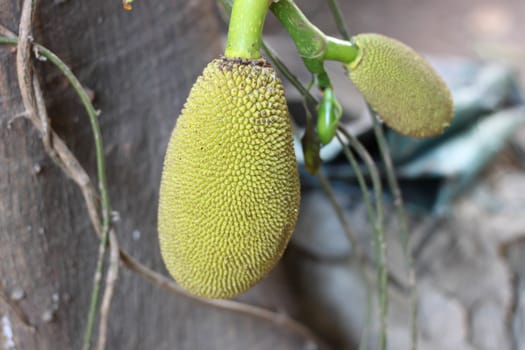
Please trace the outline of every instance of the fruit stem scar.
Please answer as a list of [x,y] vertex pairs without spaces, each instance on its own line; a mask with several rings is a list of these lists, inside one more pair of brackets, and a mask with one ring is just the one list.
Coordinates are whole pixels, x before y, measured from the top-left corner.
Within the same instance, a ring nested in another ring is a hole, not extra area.
[[235,0],[233,4],[229,26],[225,52],[225,56],[231,58],[254,59],[260,58],[260,50],[262,38],[262,31],[269,4],[269,0]]

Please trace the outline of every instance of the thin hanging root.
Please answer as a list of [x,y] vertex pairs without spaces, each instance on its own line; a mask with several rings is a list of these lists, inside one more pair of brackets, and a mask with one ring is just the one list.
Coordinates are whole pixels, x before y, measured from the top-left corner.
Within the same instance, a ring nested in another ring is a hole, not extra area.
[[[371,224],[373,229],[375,250],[375,262],[377,269],[378,298],[380,309],[380,324],[379,349],[384,350],[387,344],[387,330],[388,300],[388,271],[386,267],[386,245],[384,241],[384,231],[383,208],[381,182],[377,168],[371,157],[363,146],[344,128],[340,125],[339,130],[345,137],[355,151],[361,156],[368,168],[372,180],[374,191],[376,207],[374,211],[363,176],[357,172],[358,180],[363,195],[369,218]],[[354,168],[358,169],[359,167],[349,148],[339,135],[337,135],[338,139],[342,146],[345,155]]]
[[416,272],[414,266],[414,260],[409,246],[408,235],[409,230],[407,216],[404,208],[402,194],[395,173],[395,171],[386,139],[381,126],[372,108],[368,105],[369,112],[373,122],[373,126],[376,138],[386,171],[389,188],[394,197],[394,205],[396,209],[397,220],[399,227],[399,234],[403,249],[405,258],[405,262],[408,273],[408,285],[410,293],[410,301],[411,335],[411,350],[417,350],[418,344],[418,335],[417,312],[418,314]]

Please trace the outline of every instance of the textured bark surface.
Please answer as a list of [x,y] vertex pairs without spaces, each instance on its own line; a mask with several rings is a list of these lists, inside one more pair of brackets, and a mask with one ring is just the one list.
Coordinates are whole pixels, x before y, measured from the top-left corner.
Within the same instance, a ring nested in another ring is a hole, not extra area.
[[[158,271],[164,271],[157,244],[156,227],[157,194],[163,155],[172,127],[193,82],[207,62],[220,53],[218,18],[213,1],[162,0],[137,2],[132,12],[122,11],[119,0],[67,1],[39,1],[34,20],[34,38],[52,50],[67,63],[85,86],[95,93],[95,106],[101,109],[100,122],[104,138],[112,207],[121,215],[116,227],[121,245],[141,261]],[[82,343],[98,243],[89,220],[81,194],[75,184],[66,178],[44,153],[41,141],[30,123],[22,118],[12,119],[23,111],[15,70],[15,53],[12,47],[0,47],[0,186],[0,281],[28,316],[36,331],[30,332],[0,298],[0,321],[4,331],[0,337],[0,347],[22,349],[79,349]],[[293,349],[303,346],[301,341],[267,323],[204,306],[167,293],[153,286],[122,268],[111,312],[107,349]],[[35,63],[43,87],[52,124],[91,174],[95,175],[95,155],[88,119],[67,81],[49,62]],[[242,299],[274,309],[290,308],[292,298],[282,284],[283,274],[278,271]],[[17,33],[21,0],[0,0],[0,23]],[[6,339],[6,328],[13,330],[12,339]]]

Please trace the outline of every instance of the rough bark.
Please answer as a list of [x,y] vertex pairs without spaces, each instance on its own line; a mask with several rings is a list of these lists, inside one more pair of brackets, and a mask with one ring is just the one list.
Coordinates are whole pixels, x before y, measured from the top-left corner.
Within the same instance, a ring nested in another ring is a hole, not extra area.
[[[172,128],[193,81],[208,61],[220,53],[219,29],[214,2],[177,0],[137,1],[132,12],[122,11],[119,0],[66,1],[39,1],[34,22],[35,39],[52,50],[67,63],[85,86],[95,92],[95,106],[101,110],[100,122],[104,139],[112,207],[121,215],[116,227],[120,242],[130,253],[155,270],[164,271],[157,244],[156,229],[157,194],[164,151]],[[0,47],[0,186],[0,280],[8,293],[14,293],[17,304],[25,311],[36,330],[25,327],[12,310],[0,299],[0,321],[9,323],[16,349],[80,349],[84,331],[98,244],[79,190],[45,154],[39,136],[28,121],[14,117],[23,111],[15,70],[15,53],[11,47]],[[107,349],[288,349],[301,347],[301,341],[266,323],[191,302],[153,287],[139,277],[122,269],[111,314]],[[95,155],[88,119],[68,83],[50,63],[36,63],[37,73],[42,83],[53,127],[62,135],[82,164],[95,177]],[[286,288],[277,288],[282,275],[277,273],[246,296],[245,300],[272,308],[290,307],[291,301]],[[0,23],[16,33],[21,0],[0,0]],[[0,337],[0,348],[8,343]]]

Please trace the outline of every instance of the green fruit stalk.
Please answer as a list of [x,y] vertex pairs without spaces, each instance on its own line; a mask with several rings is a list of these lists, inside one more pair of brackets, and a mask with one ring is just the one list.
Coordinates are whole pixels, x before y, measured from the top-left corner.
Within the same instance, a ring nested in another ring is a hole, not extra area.
[[289,117],[283,88],[272,67],[263,59],[245,59],[221,57],[211,62],[193,86],[169,142],[161,181],[158,224],[161,253],[168,270],[178,283],[193,294],[209,298],[228,298],[242,293],[258,282],[272,269],[283,253],[295,226],[299,210],[300,188]]
[[359,50],[358,58],[346,65],[350,79],[375,111],[388,126],[403,134],[416,137],[426,137],[440,134],[449,125],[453,115],[453,105],[450,93],[446,85],[428,62],[409,47],[394,39],[378,34],[359,34],[353,38]]

